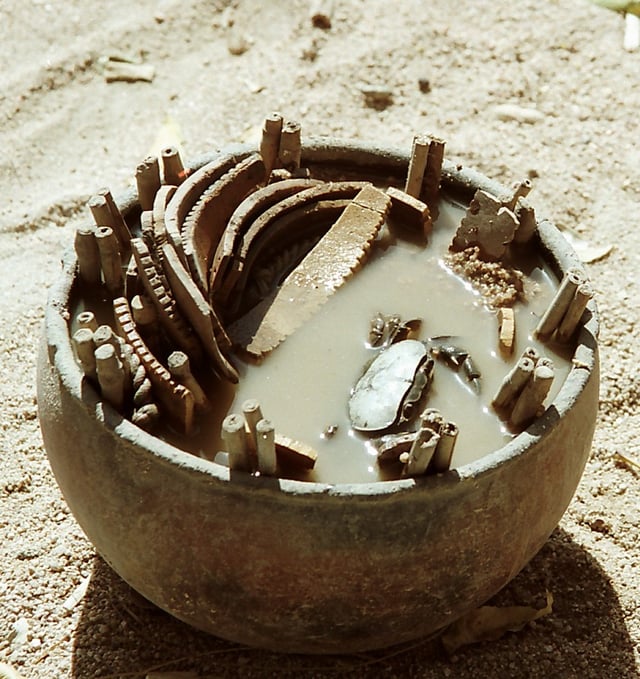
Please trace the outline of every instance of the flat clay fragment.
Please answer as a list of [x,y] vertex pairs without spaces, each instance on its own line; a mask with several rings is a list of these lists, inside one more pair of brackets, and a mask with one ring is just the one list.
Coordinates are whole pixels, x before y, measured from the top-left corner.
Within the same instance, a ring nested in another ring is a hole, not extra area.
[[387,193],[391,199],[391,208],[389,217],[393,221],[401,225],[405,225],[409,228],[427,236],[432,232],[432,221],[429,208],[427,204],[415,197],[394,187],[387,187]]
[[458,252],[475,245],[479,246],[481,258],[487,261],[497,261],[503,257],[509,244],[513,241],[517,229],[519,225],[515,214],[499,199],[487,192],[479,189],[475,194],[452,242],[450,249]]
[[286,279],[273,297],[265,299],[229,328],[229,335],[234,343],[251,357],[259,358],[273,349],[312,315],[361,263],[385,220],[391,201],[388,195],[369,184],[362,188],[325,235]]

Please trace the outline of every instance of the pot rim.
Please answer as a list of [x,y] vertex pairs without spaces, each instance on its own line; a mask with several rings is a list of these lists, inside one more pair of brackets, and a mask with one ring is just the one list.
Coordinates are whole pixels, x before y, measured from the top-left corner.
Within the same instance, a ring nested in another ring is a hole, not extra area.
[[[587,306],[590,316],[580,329],[571,369],[555,398],[542,415],[505,445],[475,460],[441,474],[396,480],[355,483],[329,483],[260,477],[234,472],[234,485],[242,478],[242,486],[267,487],[288,495],[303,496],[329,495],[374,498],[400,492],[404,493],[459,483],[478,481],[501,466],[525,454],[553,428],[555,422],[573,407],[597,367],[597,340],[599,324],[596,302],[592,299]],[[68,304],[76,274],[76,257],[72,245],[63,255],[61,273],[51,287],[45,311],[44,330],[50,361],[57,370],[61,381],[69,393],[89,408],[94,408],[96,418],[107,430],[163,461],[219,482],[231,482],[230,468],[215,462],[198,457],[144,431],[119,414],[92,389],[94,399],[83,396],[83,375],[74,357],[68,325],[70,316]],[[365,142],[324,137],[310,138],[303,143],[303,158],[334,165],[341,162],[347,165],[354,154],[367,158],[380,158],[380,167],[405,172],[409,162],[409,154],[404,150]],[[538,221],[537,245],[541,248],[543,257],[559,276],[570,267],[585,268],[577,255],[555,226],[547,218]],[[445,189],[472,193],[480,187],[497,195],[507,193],[507,187],[476,171],[445,159],[443,164],[442,183]],[[193,160],[188,166],[195,171],[223,153],[233,153],[241,157],[256,151],[249,145],[230,145]],[[136,194],[133,188],[115,201],[125,215],[139,208]]]

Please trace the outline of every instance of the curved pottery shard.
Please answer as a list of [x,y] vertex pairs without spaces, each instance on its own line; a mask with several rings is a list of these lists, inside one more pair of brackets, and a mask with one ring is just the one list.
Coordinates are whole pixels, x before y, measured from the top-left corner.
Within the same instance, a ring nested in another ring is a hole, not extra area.
[[164,270],[178,305],[193,327],[210,359],[212,359],[215,371],[221,376],[235,383],[238,383],[238,372],[221,351],[215,331],[223,342],[227,339],[214,311],[210,308],[200,290],[189,276],[172,245],[166,242],[161,249]]
[[362,261],[385,220],[390,206],[390,198],[383,192],[370,185],[361,189],[326,234],[282,284],[274,298],[267,298],[230,327],[229,336],[236,345],[245,350],[251,357],[259,358],[273,349],[312,315],[351,274]]
[[216,250],[209,275],[209,283],[210,295],[214,302],[218,302],[221,282],[224,278],[235,251],[239,250],[245,232],[259,215],[277,203],[318,183],[316,180],[306,179],[290,179],[271,184],[250,194],[238,207],[231,216],[222,238]]
[[229,219],[240,203],[264,181],[265,173],[264,163],[257,153],[239,163],[210,186],[197,201],[185,219],[182,234],[183,249],[191,272],[196,282],[204,292],[208,291],[208,270]]
[[417,340],[404,340],[387,348],[376,357],[357,383],[349,402],[349,418],[354,428],[361,431],[381,431],[391,426],[399,416],[399,410],[412,388],[418,369],[428,353],[425,344]]

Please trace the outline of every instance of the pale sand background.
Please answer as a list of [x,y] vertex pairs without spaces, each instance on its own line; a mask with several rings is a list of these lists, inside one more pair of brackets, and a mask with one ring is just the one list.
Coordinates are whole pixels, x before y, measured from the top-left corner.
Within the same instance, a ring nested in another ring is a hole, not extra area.
[[[310,27],[306,2],[111,1],[107,3],[4,0],[0,5],[0,273],[2,286],[0,342],[2,361],[0,384],[0,660],[10,660],[25,677],[139,677],[151,666],[198,670],[203,677],[353,676],[470,677],[638,677],[640,641],[638,508],[640,476],[614,461],[616,451],[640,459],[639,426],[638,270],[640,266],[638,126],[640,55],[622,51],[622,18],[581,1],[398,2],[343,0],[335,12],[330,32]],[[447,156],[507,183],[531,175],[535,188],[530,197],[540,213],[598,245],[615,245],[609,257],[589,265],[603,318],[601,411],[591,458],[577,495],[557,531],[535,559],[495,601],[499,603],[539,604],[546,587],[555,595],[554,613],[518,635],[461,651],[449,660],[430,642],[395,655],[385,652],[345,658],[299,658],[242,649],[193,631],[143,602],[103,564],[70,516],[48,466],[37,423],[34,356],[47,289],[59,269],[60,253],[87,212],[83,205],[89,193],[106,184],[117,192],[127,185],[137,162],[147,154],[168,114],[180,127],[185,155],[196,155],[224,142],[253,139],[263,116],[274,108],[303,121],[304,133],[349,136],[409,146],[414,132],[431,131],[447,139]],[[105,83],[100,59],[119,52],[139,54],[157,69],[153,83]],[[393,90],[394,104],[382,112],[365,107],[358,85],[380,83]],[[499,120],[495,106],[507,102],[538,109],[540,121],[530,124]],[[91,576],[86,598],[66,617],[60,605],[85,576]],[[29,623],[28,642],[20,648],[8,641],[14,622],[21,617]],[[231,56],[226,43],[233,30],[249,39],[248,51]],[[429,78],[432,92],[420,93],[418,78]],[[301,56],[314,50],[315,61]]]

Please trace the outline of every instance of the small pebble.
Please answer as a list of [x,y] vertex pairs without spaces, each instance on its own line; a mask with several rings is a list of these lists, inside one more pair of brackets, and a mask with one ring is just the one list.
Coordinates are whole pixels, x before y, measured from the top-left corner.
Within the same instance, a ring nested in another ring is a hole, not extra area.
[[425,78],[421,78],[418,80],[418,84],[420,92],[425,94],[431,92],[431,84],[429,79]]

